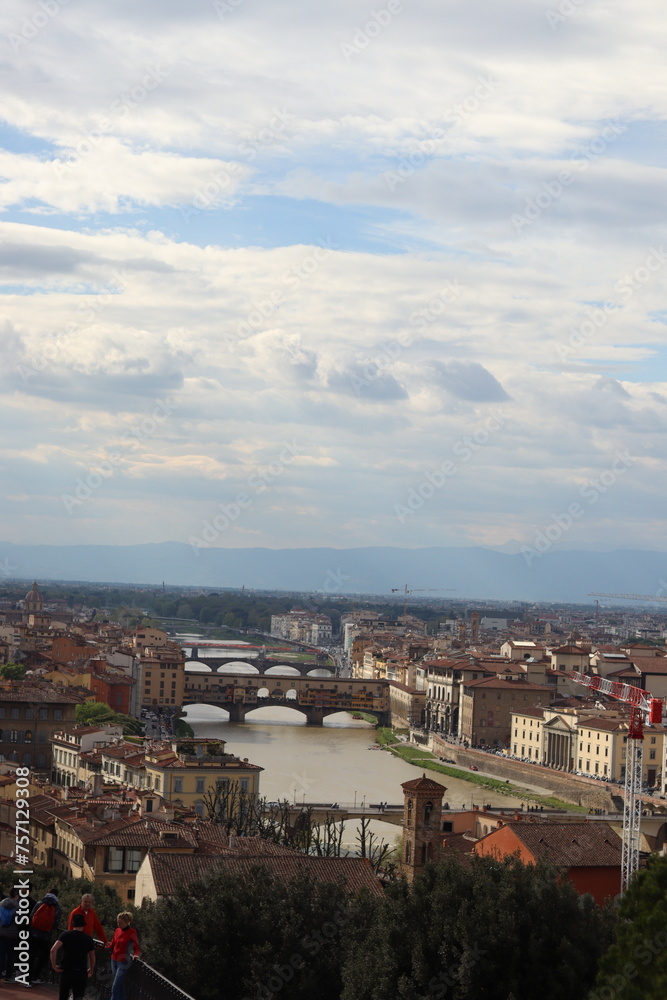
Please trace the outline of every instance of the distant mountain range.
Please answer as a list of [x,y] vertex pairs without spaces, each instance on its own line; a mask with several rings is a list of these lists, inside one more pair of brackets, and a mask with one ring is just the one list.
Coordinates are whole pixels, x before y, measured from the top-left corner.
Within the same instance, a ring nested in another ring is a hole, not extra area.
[[[447,600],[446,588],[454,588],[451,598],[590,603],[589,591],[667,596],[667,553],[632,550],[606,552],[550,550],[541,555],[503,552],[482,547],[405,549],[388,547],[275,549],[259,548],[204,548],[196,550],[188,544],[170,542],[123,546],[85,545],[25,545],[0,542],[0,580],[77,581],[219,587],[318,592],[334,595],[356,593],[388,594],[392,588],[442,588],[442,599]],[[437,592],[418,595],[438,599]]]

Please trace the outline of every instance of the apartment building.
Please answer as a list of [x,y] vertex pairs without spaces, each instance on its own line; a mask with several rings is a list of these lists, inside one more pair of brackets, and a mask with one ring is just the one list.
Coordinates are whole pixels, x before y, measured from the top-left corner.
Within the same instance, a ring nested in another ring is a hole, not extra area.
[[332,621],[327,615],[298,610],[283,614],[271,616],[270,635],[283,638],[293,641],[322,646],[330,644],[332,637]]
[[0,682],[0,752],[6,759],[49,772],[52,764],[51,739],[54,733],[62,728],[64,723],[75,724],[75,706],[86,699],[77,693],[45,683],[13,682]]
[[461,737],[473,745],[487,745],[506,746],[510,745],[511,715],[520,708],[539,707],[548,705],[552,697],[551,689],[523,680],[496,676],[477,680],[471,680],[462,686],[460,711],[461,719]]
[[122,739],[122,727],[118,725],[106,724],[101,725],[77,726],[60,730],[54,733],[51,739],[52,761],[52,782],[57,785],[68,787],[85,787],[89,778],[88,769],[82,765],[82,754],[105,745],[113,741]]

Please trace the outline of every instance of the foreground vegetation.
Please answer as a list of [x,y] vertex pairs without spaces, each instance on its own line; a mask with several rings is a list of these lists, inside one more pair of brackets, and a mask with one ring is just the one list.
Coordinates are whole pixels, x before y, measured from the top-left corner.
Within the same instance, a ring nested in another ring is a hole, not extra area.
[[[445,997],[459,1000],[561,1000],[663,1000],[667,993],[667,857],[654,857],[634,879],[619,908],[597,906],[590,896],[581,896],[547,866],[524,866],[516,859],[473,858],[466,864],[453,857],[426,867],[411,886],[401,878],[387,885],[382,896],[350,893],[341,883],[321,883],[304,874],[291,882],[279,879],[259,863],[250,863],[241,870],[220,869],[201,880],[178,887],[173,895],[133,911],[146,961],[198,1000],[241,1000],[279,995],[287,1000],[428,1000]],[[29,877],[34,900],[55,888],[64,913],[60,928],[85,891],[93,894],[96,910],[109,936],[118,912],[126,908],[113,888],[65,878],[61,872],[36,868]],[[12,864],[0,867],[0,886],[5,894],[16,879]]]

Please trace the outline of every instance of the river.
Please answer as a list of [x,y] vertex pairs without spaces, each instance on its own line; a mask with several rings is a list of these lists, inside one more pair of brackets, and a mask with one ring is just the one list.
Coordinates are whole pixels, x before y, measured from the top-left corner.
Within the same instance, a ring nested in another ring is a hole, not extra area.
[[[337,803],[350,806],[384,802],[399,804],[403,799],[401,783],[420,776],[419,769],[386,751],[373,749],[375,736],[372,725],[343,712],[327,717],[323,726],[308,726],[299,711],[278,706],[257,709],[247,716],[245,723],[229,723],[227,712],[213,706],[195,705],[186,709],[184,717],[199,737],[217,737],[227,741],[227,751],[264,768],[260,781],[260,795],[270,801]],[[443,775],[431,774],[447,788],[444,799],[452,809],[470,808],[473,803],[497,805],[509,808],[520,805],[521,800],[481,788],[473,783]],[[374,820],[372,828],[392,843],[400,828]],[[219,672],[257,672],[246,664],[228,662]],[[208,669],[202,665],[187,664],[187,673]],[[206,649],[206,656],[215,655],[215,649]],[[219,643],[242,648],[242,643]],[[284,674],[298,673],[287,668]]]

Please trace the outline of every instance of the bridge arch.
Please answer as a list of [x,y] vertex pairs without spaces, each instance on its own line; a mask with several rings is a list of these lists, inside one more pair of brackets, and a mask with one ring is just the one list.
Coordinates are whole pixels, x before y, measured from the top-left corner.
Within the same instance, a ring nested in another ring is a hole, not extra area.
[[193,673],[210,674],[213,672],[211,667],[202,662],[194,660],[186,660],[184,668],[187,673]]
[[[290,721],[286,724],[308,724],[308,713],[302,708],[295,704],[290,704],[290,699],[286,699],[280,703],[280,707],[285,707],[298,714],[302,718]],[[270,705],[262,705],[260,704],[246,708],[244,715],[246,719],[251,715],[260,711],[264,711],[273,707],[276,707],[276,703],[272,701]],[[261,718],[256,721],[262,721]]]
[[289,664],[273,665],[264,671],[264,677],[278,676],[289,677],[296,677],[301,676],[301,672],[294,666]]
[[257,676],[260,672],[254,664],[244,661],[225,661],[215,668],[213,672],[219,675],[230,674],[236,675],[241,674],[252,676]]

